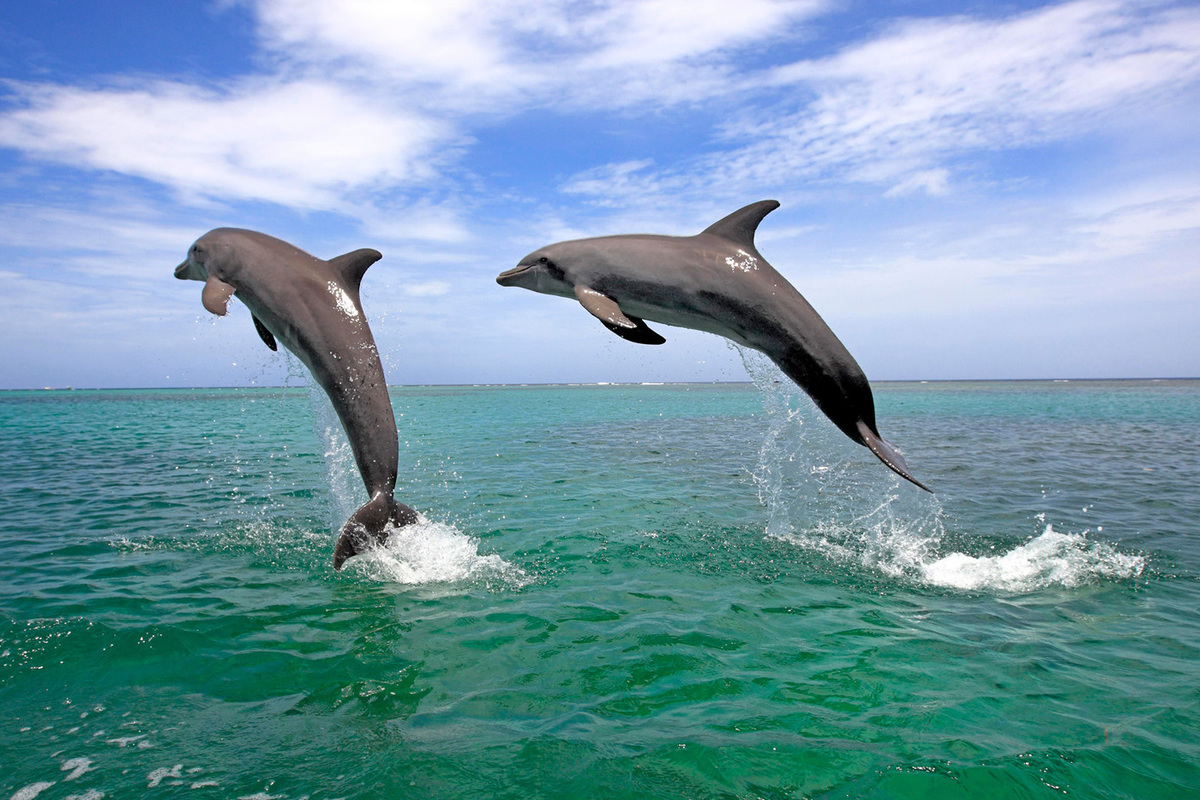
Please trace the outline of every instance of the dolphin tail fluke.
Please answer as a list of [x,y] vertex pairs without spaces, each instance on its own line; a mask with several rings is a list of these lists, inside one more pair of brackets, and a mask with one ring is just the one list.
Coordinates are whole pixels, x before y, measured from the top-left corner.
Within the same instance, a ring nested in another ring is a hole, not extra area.
[[397,502],[391,495],[380,492],[355,512],[343,526],[334,550],[333,565],[335,570],[340,570],[346,560],[368,548],[382,544],[386,539],[390,529],[415,523],[418,519],[417,513],[405,504]]
[[916,486],[932,494],[932,490],[915,478],[908,470],[905,460],[893,446],[870,429],[866,422],[859,420],[857,424],[857,429],[862,438],[862,442],[890,469]]

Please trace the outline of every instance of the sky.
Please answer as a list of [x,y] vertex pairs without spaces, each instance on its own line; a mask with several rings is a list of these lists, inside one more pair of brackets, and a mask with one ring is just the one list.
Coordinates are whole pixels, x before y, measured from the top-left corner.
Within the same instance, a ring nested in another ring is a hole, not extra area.
[[194,239],[216,226],[248,227],[282,238],[323,259],[365,246],[385,254],[363,279],[363,301],[392,384],[746,380],[739,354],[717,336],[658,325],[667,343],[654,348],[619,340],[574,302],[495,284],[494,277],[537,247],[565,239],[623,233],[690,235],[745,204],[772,197],[782,204],[758,228],[757,248],[819,311],[873,380],[1200,377],[1200,6],[1190,3],[1081,0],[1060,3],[791,0],[549,0],[394,2],[355,0],[6,1],[0,13],[0,388],[224,386],[297,382],[299,365],[264,348],[243,305],[218,320],[200,306],[200,284],[172,277]]

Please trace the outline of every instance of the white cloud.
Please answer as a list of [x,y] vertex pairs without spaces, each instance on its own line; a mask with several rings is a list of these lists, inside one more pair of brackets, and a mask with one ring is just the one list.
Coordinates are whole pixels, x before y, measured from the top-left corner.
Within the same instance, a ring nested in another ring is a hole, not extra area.
[[759,97],[722,128],[727,147],[654,171],[639,161],[594,168],[567,181],[565,189],[614,204],[658,202],[654,196],[664,191],[709,197],[714,189],[740,197],[750,187],[795,190],[813,178],[883,184],[889,197],[922,191],[934,196],[950,192],[956,161],[1072,138],[1180,103],[1193,102],[1200,77],[1200,9],[1090,0],[1080,0],[1001,19],[942,18],[901,22],[870,41],[851,46],[828,58],[795,62],[757,75],[742,75],[740,85],[775,94]]
[[361,223],[363,235],[401,244],[409,244],[415,240],[443,243],[460,243],[470,239],[471,235],[459,209],[446,205],[432,205],[425,203],[402,205],[376,203],[359,206],[351,212]]
[[[758,73],[738,65],[746,47],[797,36],[797,27],[824,10],[823,0],[602,0],[590,3],[543,0],[490,3],[473,0],[393,4],[354,0],[260,0],[256,6],[262,45],[277,56],[277,75],[243,79],[221,88],[165,81],[93,89],[46,84],[18,86],[16,108],[0,115],[0,143],[44,160],[145,178],[174,189],[188,200],[263,200],[298,209],[330,209],[365,220],[379,207],[381,194],[427,185],[459,157],[474,111],[517,116],[543,104],[612,108],[760,92],[724,128],[727,141],[751,143],[654,172],[641,160],[590,171],[567,182],[567,192],[627,202],[630,197],[719,186],[733,194],[745,186],[784,186],[819,175],[886,183],[890,195],[947,193],[952,179],[945,160],[964,153],[1011,148],[1064,138],[1194,85],[1200,77],[1200,10],[1106,0],[1081,0],[996,20],[957,18],[908,21],[825,59],[804,60]],[[460,237],[452,225],[441,227],[435,238]]]
[[660,194],[666,187],[663,182],[669,179],[664,176],[655,176],[652,170],[653,161],[646,159],[606,165],[587,170],[572,177],[560,189],[567,194],[589,195],[599,198],[623,198],[633,195],[645,195]]
[[1134,3],[1082,0],[996,21],[957,18],[906,22],[875,40],[848,49],[828,59],[800,62],[775,70],[770,82],[816,88],[819,96],[801,111],[731,132],[735,135],[752,135],[759,141],[739,154],[737,165],[761,179],[785,173],[802,175],[834,170],[868,181],[911,181],[913,173],[928,172],[941,159],[965,152],[1020,147],[1055,140],[1093,129],[1104,117],[1153,107],[1161,96],[1194,85],[1200,76],[1200,10],[1163,8]]
[[942,168],[934,169],[915,172],[905,178],[886,192],[885,197],[898,197],[922,191],[930,195],[943,195],[949,192],[949,170]]
[[[510,60],[501,36],[509,19],[520,23],[529,3],[479,3],[468,0],[441,0],[435,3],[380,3],[367,0],[343,0],[334,3],[321,0],[261,0],[256,5],[263,43],[293,64],[307,69],[316,64],[336,65],[344,74],[356,72],[355,78],[418,87],[426,86],[455,95],[521,91],[537,81],[526,62]],[[518,25],[512,33],[525,33],[530,23]]]
[[446,281],[427,281],[421,282],[405,284],[402,288],[405,294],[417,297],[430,297],[446,295],[450,292],[452,285]]
[[102,210],[86,210],[18,205],[0,206],[0,246],[6,249],[5,267],[21,269],[30,276],[56,274],[59,280],[87,283],[89,279],[101,279],[108,284],[144,288],[147,282],[161,282],[182,259],[187,247],[203,230],[166,221],[152,208],[108,197]]
[[[1146,185],[1065,209],[1047,202],[990,203],[988,216],[969,212],[933,234],[937,221],[924,221],[920,227],[887,231],[830,257],[827,264],[807,262],[787,250],[767,254],[825,314],[864,320],[899,318],[931,320],[946,316],[996,318],[1009,314],[1068,314],[1079,318],[1129,303],[1169,307],[1200,295],[1200,264],[1193,255],[1200,250],[1200,185],[1181,182],[1164,185]],[[1126,328],[1129,320],[1113,316],[1107,319],[1114,331]],[[802,271],[790,268],[796,263],[804,264]]]
[[[9,110],[0,114],[0,143],[39,160],[142,178],[173,189],[186,202],[262,200],[301,210],[333,210],[380,225],[386,194],[429,186],[459,158],[475,113],[513,117],[543,105],[592,108],[694,100],[735,89],[733,54],[748,45],[785,36],[821,9],[825,0],[604,0],[600,2],[443,0],[437,3],[381,3],[364,0],[260,0],[256,4],[261,45],[273,56],[268,74],[245,76],[223,85],[125,79],[102,88],[39,84],[14,85]],[[453,223],[438,225],[433,238],[461,238]]]
[[[1179,181],[1170,181],[1160,185],[1144,185],[1102,198],[1090,198],[1075,211],[1080,219],[1077,231],[1091,243],[1091,248],[1076,254],[1076,260],[1083,261],[1138,255],[1191,238],[1200,238],[1200,185]],[[1191,257],[1188,272],[1193,277],[1200,274],[1200,260]]]
[[509,103],[623,106],[652,99],[697,99],[712,92],[730,90],[720,79],[728,73],[729,52],[753,43],[791,35],[796,25],[824,10],[825,0],[600,0],[584,3],[567,0],[511,0],[502,3],[473,0],[442,0],[436,3],[381,3],[368,0],[261,0],[257,5],[262,41],[294,68],[334,70],[358,80],[403,88],[427,109],[500,110]]
[[191,197],[269,201],[300,209],[345,207],[348,195],[382,185],[402,184],[427,179],[433,172],[429,162],[436,147],[447,145],[447,126],[375,102],[337,85],[316,81],[276,82],[255,79],[221,92],[192,85],[161,81],[134,88],[86,89],[48,85],[19,87],[24,105],[0,117],[0,144],[19,149],[36,158],[150,179]]
[[660,63],[692,61],[713,56],[750,43],[782,38],[791,33],[793,25],[824,10],[825,2],[782,0],[745,0],[741,2],[726,0],[612,0],[596,5],[593,11],[575,22],[590,46],[591,53],[582,60],[586,66],[625,68],[644,66]]

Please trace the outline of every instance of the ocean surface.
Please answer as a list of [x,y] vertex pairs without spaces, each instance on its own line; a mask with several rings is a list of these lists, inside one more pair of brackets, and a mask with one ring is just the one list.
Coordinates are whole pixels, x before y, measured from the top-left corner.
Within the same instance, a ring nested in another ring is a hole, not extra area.
[[305,388],[0,392],[0,800],[131,798],[952,798],[1179,798],[1200,796],[1200,381],[877,383],[879,425],[935,496],[904,483],[834,428],[764,360],[746,357],[753,384],[394,388],[401,445],[398,496],[426,517],[338,575],[329,566],[336,529],[366,497],[327,401]]

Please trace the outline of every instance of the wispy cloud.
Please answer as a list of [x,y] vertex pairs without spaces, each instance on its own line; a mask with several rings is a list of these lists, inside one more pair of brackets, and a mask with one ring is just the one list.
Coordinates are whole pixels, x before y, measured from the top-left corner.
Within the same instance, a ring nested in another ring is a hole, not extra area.
[[451,290],[451,284],[446,281],[425,281],[421,282],[408,283],[404,286],[403,290],[405,294],[415,297],[434,297],[448,294]]
[[1194,96],[1200,76],[1200,10],[1140,3],[1082,0],[1000,19],[943,18],[897,22],[879,36],[822,59],[799,61],[744,78],[746,84],[776,93],[723,126],[724,145],[687,163],[651,170],[642,165],[596,168],[567,182],[566,189],[620,202],[653,195],[658,187],[738,190],[745,186],[786,187],[811,179],[848,180],[880,185],[889,196],[947,193],[963,160],[1066,139]]
[[905,229],[889,231],[854,249],[852,262],[847,263],[843,253],[829,256],[831,263],[806,263],[801,271],[790,267],[799,260],[795,241],[780,249],[776,265],[793,274],[806,293],[819,298],[821,311],[849,319],[876,320],[907,316],[928,320],[973,316],[975,325],[1000,328],[1005,316],[1049,312],[1074,320],[1102,315],[1114,330],[1126,329],[1127,321],[1110,312],[1126,303],[1176,305],[1200,293],[1200,264],[1192,255],[1200,246],[1200,186],[1181,182],[1143,186],[1065,208],[1044,202],[1018,201],[1012,204],[989,204],[990,218],[971,212],[947,225],[947,230],[921,240]]
[[[10,85],[9,110],[0,114],[0,143],[38,161],[138,177],[170,188],[182,202],[263,200],[298,210],[333,210],[364,221],[381,218],[397,192],[426,204],[423,192],[435,178],[447,176],[468,145],[477,114],[506,118],[548,106],[590,110],[698,100],[731,90],[735,54],[748,45],[782,38],[824,8],[824,0],[617,0],[580,4],[571,0],[498,3],[462,0],[433,3],[378,3],[361,0],[261,0],[254,5],[265,71],[214,85],[110,75],[107,85],[83,87],[47,83]],[[448,227],[437,238],[457,235]]]
[[142,289],[149,283],[158,283],[174,264],[179,262],[189,240],[199,235],[194,227],[166,220],[152,208],[120,201],[116,198],[106,198],[110,204],[104,209],[73,209],[34,205],[0,205],[0,245],[6,252],[5,267],[22,268],[31,276],[53,275],[56,282],[84,284],[101,281],[117,287],[136,285]]
[[163,81],[127,88],[88,89],[51,85],[17,86],[21,107],[0,116],[0,143],[37,158],[73,166],[140,177],[171,187],[186,199],[265,200],[300,209],[345,207],[355,192],[378,186],[410,183],[429,177],[435,145],[446,147],[446,126],[363,98],[341,86],[314,81],[247,80],[226,89],[213,89]]
[[515,0],[503,3],[451,0],[435,3],[377,3],[364,0],[263,0],[257,4],[262,41],[290,68],[332,70],[351,79],[406,88],[414,102],[426,108],[493,111],[546,103],[616,107],[656,100],[702,99],[713,91],[723,91],[720,80],[732,70],[731,56],[746,45],[795,35],[796,26],[826,10],[826,0],[605,0],[583,3],[572,0]]
[[897,197],[920,192],[924,192],[930,195],[943,195],[949,193],[949,170],[942,168],[936,168],[914,172],[885,192],[884,197]]
[[1164,8],[1135,3],[1083,0],[996,21],[959,19],[902,22],[886,35],[823,60],[800,62],[773,71],[771,82],[816,87],[819,97],[801,111],[751,128],[759,141],[744,157],[760,156],[766,170],[789,169],[807,172],[840,169],[866,180],[889,181],[929,167],[945,157],[970,151],[1024,147],[1086,131],[1110,115],[1154,106],[1164,93],[1176,92],[1200,79],[1200,10]]

